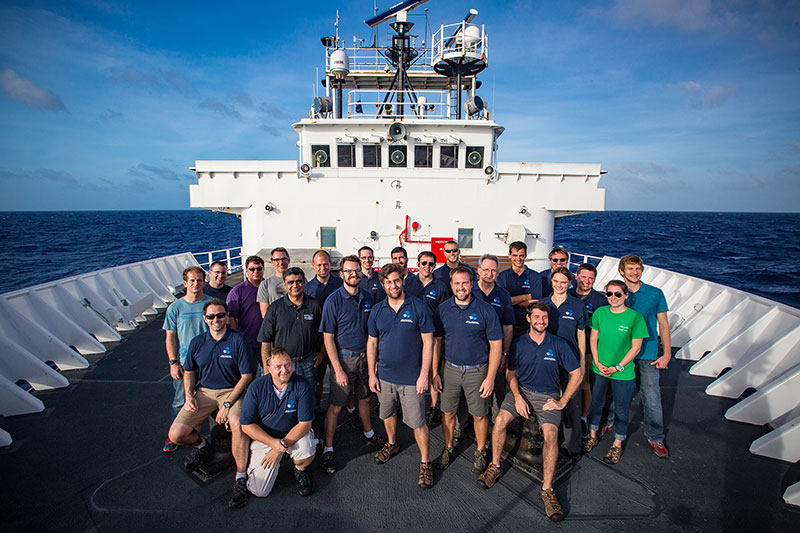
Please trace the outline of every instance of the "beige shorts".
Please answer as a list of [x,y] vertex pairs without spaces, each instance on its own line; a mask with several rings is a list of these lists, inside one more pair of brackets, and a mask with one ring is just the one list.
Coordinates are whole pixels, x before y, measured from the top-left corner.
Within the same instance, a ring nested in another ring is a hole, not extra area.
[[[222,407],[227,398],[233,390],[233,388],[223,389],[206,389],[201,387],[196,390],[195,396],[198,406],[198,410],[194,412],[186,410],[184,405],[176,417],[174,423],[180,423],[190,426],[199,431],[203,425],[206,419]],[[229,415],[239,417],[241,410],[241,396],[237,401],[232,404]]]
[[[266,497],[272,490],[280,468],[280,460],[271,468],[265,468],[261,463],[264,457],[272,448],[266,444],[253,440],[250,447],[251,448],[250,459],[247,471],[248,476],[247,487],[252,494],[258,497]],[[309,432],[288,448],[286,453],[295,462],[301,461],[315,455],[317,443],[313,430],[309,430]]]

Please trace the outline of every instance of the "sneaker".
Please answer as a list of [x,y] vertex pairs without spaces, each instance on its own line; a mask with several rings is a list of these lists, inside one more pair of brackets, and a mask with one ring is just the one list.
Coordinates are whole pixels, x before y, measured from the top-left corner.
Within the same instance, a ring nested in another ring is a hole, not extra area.
[[427,489],[431,487],[433,483],[433,475],[432,466],[431,462],[422,462],[420,465],[420,470],[418,484],[421,489]]
[[491,488],[495,483],[503,474],[503,470],[502,466],[498,466],[493,463],[490,463],[486,469],[480,476],[477,481],[478,486],[484,489]]
[[453,439],[455,443],[456,443],[460,442],[463,438],[463,432],[460,427],[456,427],[454,430]]
[[589,436],[589,437],[583,440],[582,447],[585,452],[589,452],[598,445],[599,441],[597,437],[593,437]]
[[247,478],[240,478],[235,481],[235,483],[232,496],[228,504],[229,508],[236,509],[243,507],[247,502],[249,494],[247,487]]
[[399,453],[400,449],[399,444],[395,443],[393,444],[386,442],[383,446],[381,450],[374,456],[374,460],[376,464],[383,464],[387,462],[391,457]]
[[202,465],[210,454],[210,443],[207,443],[202,449],[198,448],[194,448],[188,453],[184,459],[184,470],[187,472],[191,472],[202,466]]
[[171,453],[175,451],[181,446],[173,442],[168,438],[167,438],[164,443],[162,450],[165,453]]
[[324,452],[322,456],[322,468],[326,473],[331,474],[335,473],[336,469],[334,463],[334,452],[330,451],[328,452]]
[[385,440],[376,432],[374,432],[372,437],[367,438],[362,432],[362,436],[365,442],[380,447],[384,446]]
[[476,449],[474,453],[474,460],[472,470],[473,474],[480,474],[486,469],[487,465],[487,451],[485,448],[481,450]]
[[669,453],[663,442],[649,442],[649,443],[653,450],[656,456],[660,458],[667,458],[669,455]]
[[544,488],[540,492],[540,497],[544,503],[545,507],[545,513],[553,522],[558,522],[564,519],[564,513],[556,497],[554,490],[553,488],[545,490]]
[[351,413],[347,412],[348,417],[350,420],[351,426],[355,429],[360,431],[363,430],[363,423],[359,414],[358,409],[356,409]]
[[427,416],[427,422],[430,427],[434,427],[441,424],[442,414],[441,409],[437,406],[431,406],[428,411]]
[[310,476],[306,470],[300,470],[295,467],[294,470],[294,475],[298,489],[299,494],[304,497],[310,495],[313,491],[313,485],[312,480]]
[[601,426],[598,430],[598,436],[601,437],[608,432],[612,431],[613,429],[613,424],[611,425],[605,425]]
[[621,457],[622,451],[621,447],[615,446],[612,445],[606,454],[602,459],[605,463],[613,465],[618,463]]
[[455,454],[455,448],[449,448],[445,446],[442,451],[439,457],[435,461],[435,465],[438,469],[443,470],[447,469],[450,465],[453,457]]

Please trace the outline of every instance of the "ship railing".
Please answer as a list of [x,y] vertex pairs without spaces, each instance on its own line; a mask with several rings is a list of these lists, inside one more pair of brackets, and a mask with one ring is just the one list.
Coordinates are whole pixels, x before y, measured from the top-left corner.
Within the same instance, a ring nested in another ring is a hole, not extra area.
[[222,249],[205,252],[194,252],[193,254],[199,265],[207,271],[210,270],[211,263],[218,261],[223,261],[227,266],[227,270],[229,274],[242,270],[242,265],[241,246]]
[[488,38],[483,25],[478,26],[463,21],[447,25],[442,25],[437,32],[433,34],[432,41],[433,52],[430,65],[433,65],[442,60],[450,60],[460,58],[471,60],[480,60],[488,64]]
[[569,265],[572,270],[576,270],[581,264],[588,263],[592,264],[596,266],[601,262],[603,258],[601,257],[584,254],[574,253],[575,252],[569,254]]
[[[349,72],[358,74],[369,73],[384,73],[386,68],[389,64],[387,59],[381,52],[385,48],[363,47],[353,47],[349,48],[341,48],[347,54],[349,61]],[[407,72],[415,72],[435,74],[431,67],[433,56],[433,50],[430,48],[415,48],[413,41],[411,46],[421,53],[418,59],[406,68]],[[331,53],[337,48],[329,47],[326,50],[326,72],[330,73],[331,65]]]
[[[450,118],[451,96],[449,91],[437,90],[421,90],[411,91],[363,89],[354,89],[347,92],[347,114],[349,119],[355,116],[379,116],[385,118],[417,118],[446,119]],[[403,101],[398,103],[398,98]]]

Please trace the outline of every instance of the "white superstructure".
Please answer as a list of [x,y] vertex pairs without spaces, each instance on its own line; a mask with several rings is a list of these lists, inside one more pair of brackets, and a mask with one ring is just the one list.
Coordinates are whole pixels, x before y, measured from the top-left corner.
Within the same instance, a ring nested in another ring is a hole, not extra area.
[[406,1],[366,22],[372,27],[390,20],[395,33],[390,47],[343,48],[338,36],[322,38],[326,53],[325,95],[315,98],[309,116],[291,126],[299,134],[297,161],[196,161],[198,184],[191,186],[191,206],[238,214],[242,221],[243,255],[250,255],[278,245],[293,249],[330,249],[334,256],[348,255],[364,245],[372,246],[378,257],[387,258],[392,247],[403,244],[412,256],[423,250],[433,250],[442,261],[441,246],[449,239],[457,240],[466,255],[488,253],[506,255],[510,241],[525,240],[535,266],[544,267],[553,243],[553,224],[556,217],[605,209],[605,191],[597,186],[602,172],[599,164],[514,163],[497,161],[498,140],[504,128],[493,121],[478,94],[477,74],[488,66],[488,37],[483,27],[471,23],[477,13],[474,9],[459,23],[440,27],[429,40],[430,46],[415,47],[406,13],[423,1]]

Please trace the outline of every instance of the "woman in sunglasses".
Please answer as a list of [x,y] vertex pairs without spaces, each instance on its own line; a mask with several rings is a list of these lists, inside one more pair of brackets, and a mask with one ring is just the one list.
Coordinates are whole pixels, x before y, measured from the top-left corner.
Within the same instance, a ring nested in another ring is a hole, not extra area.
[[614,442],[602,460],[609,464],[616,464],[622,455],[622,442],[626,438],[630,403],[635,387],[634,359],[640,350],[643,338],[648,337],[648,330],[643,318],[639,313],[628,307],[628,289],[625,283],[619,280],[611,280],[606,286],[606,295],[610,306],[598,308],[592,316],[590,341],[593,360],[594,383],[592,389],[592,402],[589,415],[589,425],[590,435],[584,444],[584,450],[588,452],[598,444],[597,435],[608,389],[610,386],[613,399],[615,417],[614,434]]

